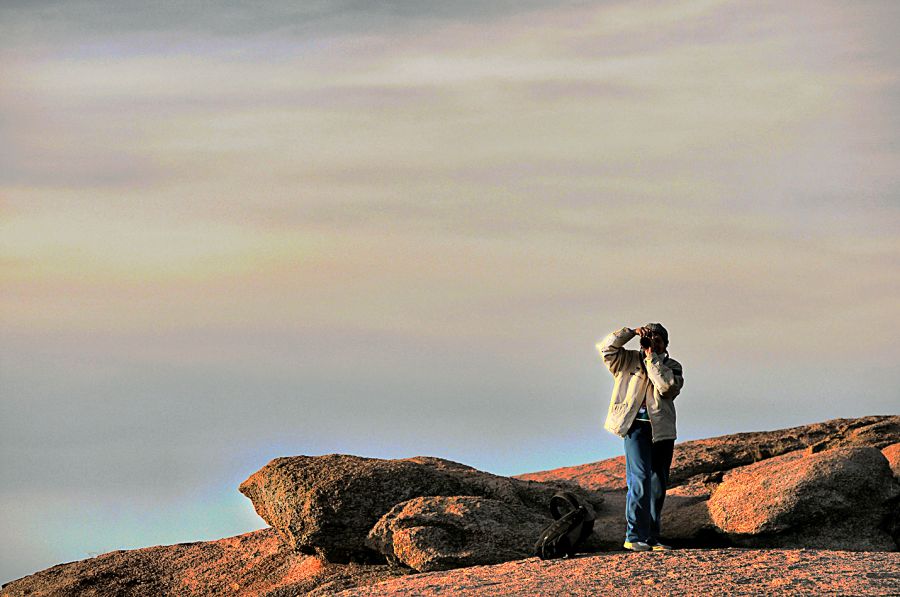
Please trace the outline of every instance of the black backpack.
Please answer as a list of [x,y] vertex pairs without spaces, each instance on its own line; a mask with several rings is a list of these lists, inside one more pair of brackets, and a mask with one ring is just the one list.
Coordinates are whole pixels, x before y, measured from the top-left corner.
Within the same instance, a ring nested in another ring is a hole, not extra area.
[[593,531],[594,516],[572,492],[559,492],[551,498],[550,509],[555,521],[544,529],[534,547],[535,555],[543,560],[549,559],[570,557],[575,553],[576,549]]

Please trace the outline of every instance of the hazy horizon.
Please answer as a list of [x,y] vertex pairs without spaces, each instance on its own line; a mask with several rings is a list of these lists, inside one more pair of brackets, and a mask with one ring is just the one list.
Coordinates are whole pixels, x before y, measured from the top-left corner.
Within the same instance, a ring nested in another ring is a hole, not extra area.
[[381,2],[271,2],[253,9],[232,1],[198,4],[36,0],[0,2],[0,268],[0,393],[2,454],[0,582],[110,550],[226,537],[266,526],[236,486],[274,456],[348,453],[374,457],[439,456],[505,475],[595,461],[622,454],[621,441],[602,429],[612,383],[593,346],[613,329],[659,321],[669,329],[671,355],[685,366],[685,389],[677,401],[679,441],[873,414],[898,414],[900,377],[893,353],[900,305],[900,4],[886,1],[789,3],[694,0],[683,2]]

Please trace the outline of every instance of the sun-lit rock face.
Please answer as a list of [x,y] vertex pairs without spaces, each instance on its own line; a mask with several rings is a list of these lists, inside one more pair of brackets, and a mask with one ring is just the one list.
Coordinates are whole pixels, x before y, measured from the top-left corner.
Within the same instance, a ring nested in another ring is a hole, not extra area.
[[900,478],[900,441],[884,448],[882,452],[889,464],[895,477]]
[[533,558],[496,565],[463,568],[450,571],[407,575],[377,584],[358,587],[339,593],[340,597],[382,597],[386,595],[462,595],[480,597],[519,597],[525,595],[824,595],[900,595],[900,579],[896,574],[900,561],[900,554],[883,552],[843,552],[819,550],[691,549],[672,552],[608,553],[581,556],[568,560],[543,561]]
[[709,499],[708,507],[714,524],[739,544],[775,547],[798,547],[874,551],[888,551],[896,549],[896,545],[884,525],[900,493],[900,487],[894,478],[886,460],[878,449],[866,447],[833,448],[812,454],[805,451],[797,451],[736,469],[726,474]]
[[132,597],[231,595],[242,597],[269,595],[273,597],[303,594],[322,589],[321,595],[327,595],[348,587],[386,579],[399,573],[386,566],[351,567],[330,564],[314,556],[299,553],[285,545],[273,528],[260,530],[219,540],[115,551],[89,559],[58,565],[6,584],[0,593],[4,597],[37,597],[126,595]]

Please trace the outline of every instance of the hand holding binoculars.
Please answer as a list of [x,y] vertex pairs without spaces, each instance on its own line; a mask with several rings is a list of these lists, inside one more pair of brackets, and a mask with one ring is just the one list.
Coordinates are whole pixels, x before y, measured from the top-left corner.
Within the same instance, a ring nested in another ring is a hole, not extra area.
[[640,346],[645,349],[652,347],[652,336],[655,334],[645,327],[639,327],[634,329],[635,333],[640,336]]

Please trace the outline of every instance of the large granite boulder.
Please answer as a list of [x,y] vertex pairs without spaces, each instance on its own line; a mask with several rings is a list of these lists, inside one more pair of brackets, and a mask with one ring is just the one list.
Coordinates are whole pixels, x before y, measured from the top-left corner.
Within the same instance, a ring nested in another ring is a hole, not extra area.
[[240,491],[252,501],[257,512],[268,524],[277,529],[287,543],[301,552],[318,554],[333,562],[361,561],[383,561],[384,556],[367,543],[368,533],[378,521],[396,505],[422,496],[476,496],[526,508],[541,514],[548,512],[549,499],[561,487],[575,491],[596,509],[603,503],[601,495],[562,483],[547,484],[493,475],[452,461],[428,457],[391,460],[332,454],[318,457],[299,456],[274,459],[240,485]]
[[386,556],[389,561],[402,564],[420,572],[449,569],[468,566],[494,564],[532,556],[534,544],[544,527],[553,522],[549,514],[542,514],[525,506],[482,497],[468,496],[430,496],[412,499],[396,505],[378,521],[367,537],[369,545]]
[[889,532],[890,516],[896,507],[900,489],[885,458],[878,449],[866,447],[833,448],[814,453],[810,450],[798,451],[739,468],[725,474],[721,482],[714,490],[708,504],[709,513],[715,525],[737,544],[750,546],[795,547],[854,550],[893,550],[897,548]]

